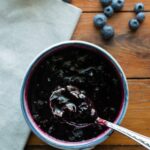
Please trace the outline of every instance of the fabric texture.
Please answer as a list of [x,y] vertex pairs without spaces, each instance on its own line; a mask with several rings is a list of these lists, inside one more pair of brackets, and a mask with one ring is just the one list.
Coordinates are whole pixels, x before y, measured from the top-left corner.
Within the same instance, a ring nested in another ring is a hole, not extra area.
[[81,10],[71,5],[60,0],[0,0],[0,150],[21,150],[23,149],[29,135],[30,131],[24,119],[21,111],[20,102],[20,92],[22,80],[25,74],[26,70],[28,66],[36,55],[44,49],[55,43],[70,39],[80,16]]

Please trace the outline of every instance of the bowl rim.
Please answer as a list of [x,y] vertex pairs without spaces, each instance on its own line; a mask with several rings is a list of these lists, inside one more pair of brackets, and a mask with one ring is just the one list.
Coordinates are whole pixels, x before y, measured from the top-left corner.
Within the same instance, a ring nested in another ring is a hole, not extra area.
[[47,48],[38,54],[35,58],[30,64],[27,69],[25,76],[22,82],[21,90],[20,95],[21,106],[22,112],[27,124],[34,133],[37,136],[42,140],[48,144],[54,147],[61,149],[77,149],[93,147],[101,143],[107,139],[111,134],[113,131],[112,129],[108,129],[99,136],[86,141],[78,142],[69,142],[58,140],[41,131],[37,126],[30,115],[29,110],[28,110],[25,98],[25,94],[26,82],[29,76],[33,66],[35,62],[41,58],[44,54],[51,50],[55,48],[63,45],[80,44],[85,46],[89,46],[94,48],[98,50],[108,58],[117,70],[121,78],[123,86],[124,94],[124,98],[122,107],[120,113],[119,113],[117,118],[114,123],[119,124],[120,124],[125,116],[127,110],[128,104],[128,99],[129,95],[128,86],[127,82],[126,77],[121,67],[114,57],[105,50],[102,48],[94,44],[88,42],[76,40],[72,40],[70,41],[66,41],[55,44]]

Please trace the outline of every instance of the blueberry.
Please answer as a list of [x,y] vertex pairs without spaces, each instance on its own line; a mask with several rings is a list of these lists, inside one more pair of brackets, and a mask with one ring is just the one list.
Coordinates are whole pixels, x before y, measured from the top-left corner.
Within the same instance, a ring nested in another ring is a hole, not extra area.
[[99,92],[100,88],[98,87],[97,86],[94,90],[95,92]]
[[75,139],[75,137],[74,136],[70,136],[67,138],[71,141],[74,141]]
[[50,134],[54,131],[54,127],[52,126],[50,126],[48,130],[49,135]]
[[74,75],[71,80],[72,83],[80,84],[84,83],[84,79],[78,76],[75,77]]
[[51,78],[49,76],[47,79],[48,82],[51,82]]
[[96,110],[92,108],[91,111],[90,116],[93,117],[96,115]]
[[115,34],[114,29],[112,26],[106,25],[102,28],[101,33],[102,37],[104,40],[108,40],[112,38],[114,35]]
[[112,7],[113,6],[108,6],[104,8],[104,13],[107,17],[111,17],[113,15],[114,11]]
[[38,100],[37,103],[37,107],[38,109],[42,109],[44,106],[44,101],[40,100]]
[[124,5],[124,0],[112,0],[112,6],[115,12],[116,11],[120,11]]
[[77,109],[75,104],[71,103],[67,103],[64,108],[65,109],[69,110],[71,112],[76,112],[76,108]]
[[41,120],[40,123],[40,125],[44,127],[45,129],[48,125],[48,120],[46,118],[45,120]]
[[140,23],[144,21],[145,17],[145,13],[141,12],[137,14],[136,18]]
[[63,68],[70,68],[71,66],[71,61],[66,61],[65,63],[64,61]]
[[39,114],[35,113],[37,114],[33,114],[33,117],[36,122],[39,122],[40,121],[40,117]]
[[100,27],[100,28],[104,26],[105,25],[107,21],[107,17],[103,14],[97,14],[94,18],[94,23],[96,27]]
[[76,69],[73,65],[71,68],[70,66],[70,71],[75,71]]
[[82,102],[79,106],[79,108],[81,111],[82,112],[88,109],[88,104],[86,102]]
[[71,0],[63,0],[64,2],[71,3]]
[[144,4],[142,3],[136,3],[134,9],[134,11],[137,13],[145,11],[144,10]]
[[58,73],[58,77],[61,78],[65,77],[64,76],[64,71],[62,70],[61,69]]
[[59,104],[66,104],[69,100],[69,99],[63,96],[59,96],[58,98]]
[[112,107],[106,107],[103,111],[104,116],[107,116],[108,120],[111,121],[113,120],[116,112],[116,109]]
[[107,6],[113,1],[111,0],[100,0],[100,1],[103,6]]
[[64,77],[64,83],[69,84],[71,81],[72,83],[72,77]]
[[74,137],[79,138],[81,138],[83,135],[83,131],[79,129],[74,129],[72,133],[73,133]]
[[93,77],[96,72],[96,71],[94,67],[90,67],[79,71],[79,73],[85,76]]
[[138,20],[136,19],[132,19],[129,21],[129,25],[130,29],[134,31],[138,29],[140,25]]

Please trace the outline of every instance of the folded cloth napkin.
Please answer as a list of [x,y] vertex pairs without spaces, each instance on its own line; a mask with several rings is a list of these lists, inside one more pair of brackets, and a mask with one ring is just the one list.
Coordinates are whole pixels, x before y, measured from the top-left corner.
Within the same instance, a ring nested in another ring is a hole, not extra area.
[[0,0],[0,150],[21,150],[23,149],[27,139],[30,131],[25,122],[21,112],[20,103],[20,93],[21,83],[28,65],[29,65],[31,61],[39,52],[52,44],[56,43],[61,41],[70,39],[76,25],[80,16],[81,10],[71,5],[60,0]]

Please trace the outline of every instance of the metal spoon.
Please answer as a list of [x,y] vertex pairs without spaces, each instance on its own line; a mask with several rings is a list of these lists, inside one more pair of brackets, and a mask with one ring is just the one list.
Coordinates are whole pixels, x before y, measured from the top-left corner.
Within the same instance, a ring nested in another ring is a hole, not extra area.
[[130,130],[115,124],[105,120],[98,117],[96,120],[97,123],[101,125],[106,126],[115,130],[125,135],[134,140],[149,150],[150,150],[150,138],[140,134],[132,131]]

